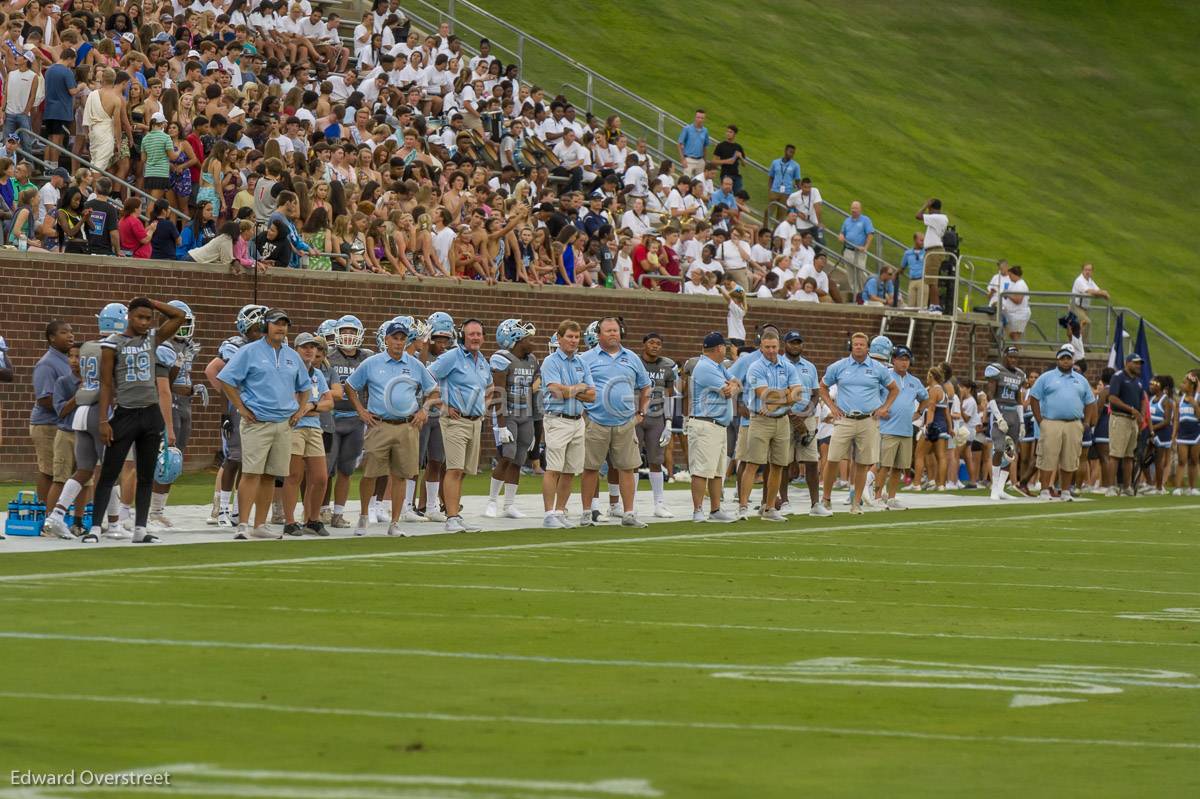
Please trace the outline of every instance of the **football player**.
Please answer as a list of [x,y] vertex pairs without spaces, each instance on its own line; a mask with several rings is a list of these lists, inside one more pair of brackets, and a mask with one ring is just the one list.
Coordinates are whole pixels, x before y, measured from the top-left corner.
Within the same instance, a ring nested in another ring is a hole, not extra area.
[[520,476],[534,442],[534,394],[539,388],[539,362],[533,351],[533,338],[537,331],[532,323],[511,317],[501,322],[496,331],[496,340],[500,348],[490,359],[494,385],[502,396],[493,413],[493,428],[496,440],[498,457],[490,482],[489,498],[484,515],[494,519],[498,516],[497,499],[502,486],[504,493],[504,517],[518,519],[526,516],[514,505]]
[[650,398],[645,416],[635,428],[639,447],[643,450],[653,496],[654,516],[660,518],[673,518],[674,514],[665,506],[664,477],[665,448],[670,444],[669,403],[675,389],[675,366],[672,360],[662,355],[663,337],[655,331],[644,335],[641,357],[643,365],[650,379]]
[[[441,407],[433,404],[429,409],[429,417],[422,428],[419,441],[420,462],[424,464],[424,489],[417,507],[406,508],[401,520],[410,522],[408,511],[429,521],[445,522],[447,517],[441,509],[440,488],[445,469],[445,453],[440,426]],[[428,341],[425,364],[431,364],[455,343],[455,324],[453,318],[445,312],[435,312],[425,321],[428,328]],[[409,484],[405,497],[412,497],[413,485]]]
[[[1019,349],[1013,344],[1005,348],[1000,363],[990,363],[985,369],[987,408],[990,420],[990,436],[992,443],[992,479],[990,496],[992,500],[1008,499],[1003,487],[1011,474],[1015,477],[1017,470],[1016,442],[1022,440],[1023,417],[1021,403],[1021,390],[1025,382],[1025,373],[1016,366]],[[1005,465],[1006,452],[1009,463],[1007,470]]]
[[[350,479],[362,454],[364,433],[363,424],[349,399],[344,397],[335,401],[333,410],[334,426],[332,457],[336,479],[334,484],[333,505],[330,526],[334,528],[350,528],[350,522],[345,519],[345,506],[349,498]],[[364,326],[358,318],[352,315],[344,315],[335,322],[335,346],[327,356],[339,385],[343,384],[360,364],[375,353],[361,347],[364,336]]]

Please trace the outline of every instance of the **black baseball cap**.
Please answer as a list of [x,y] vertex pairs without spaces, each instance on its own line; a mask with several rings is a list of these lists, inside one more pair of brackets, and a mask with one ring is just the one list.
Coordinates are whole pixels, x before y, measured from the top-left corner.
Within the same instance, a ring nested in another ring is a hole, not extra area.
[[724,346],[727,342],[725,336],[715,331],[707,334],[703,340],[703,349],[707,349],[718,346]]
[[643,337],[643,343],[647,342],[652,339],[656,339],[662,342],[664,338],[657,332],[652,331],[647,333]]
[[265,313],[263,319],[264,323],[272,323],[282,321],[287,321],[290,325],[290,319],[286,311],[281,308],[270,308]]
[[803,343],[804,339],[798,331],[792,330],[786,333],[783,337],[783,343],[794,342]]
[[906,358],[911,360],[912,356],[911,350],[907,346],[901,345],[895,348],[892,356],[893,360],[900,358]]
[[1020,353],[1020,349],[1018,346],[1009,344],[1004,350],[1004,354],[1009,355],[1016,355]]

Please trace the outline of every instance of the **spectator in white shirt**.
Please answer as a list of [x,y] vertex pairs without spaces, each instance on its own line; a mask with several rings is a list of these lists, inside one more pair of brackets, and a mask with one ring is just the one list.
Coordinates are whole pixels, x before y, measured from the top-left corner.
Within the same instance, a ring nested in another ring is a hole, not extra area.
[[1028,299],[1028,286],[1023,279],[1023,271],[1020,266],[1016,265],[1009,268],[1009,275],[1012,281],[1004,294],[1002,302],[1002,321],[1006,333],[1012,341],[1020,340],[1031,316],[1031,310]]
[[549,146],[553,146],[562,138],[566,128],[563,121],[564,113],[564,104],[556,101],[550,105],[550,115],[540,125],[537,132],[537,137]]
[[590,180],[595,181],[595,176],[585,172],[584,167],[587,161],[587,153],[585,148],[576,141],[574,129],[567,128],[563,133],[561,141],[554,147],[553,152],[560,164],[552,170],[552,174],[569,177],[567,191],[578,191],[586,178],[590,175]]
[[930,198],[916,216],[916,220],[926,225],[924,240],[925,259],[923,280],[927,289],[929,305],[935,306],[940,304],[937,278],[940,267],[945,259],[945,249],[943,243],[943,237],[948,226],[948,217],[942,213],[942,204],[940,199]]
[[777,275],[773,273],[768,273],[760,284],[755,293],[756,299],[774,299],[774,293],[779,287],[779,279]]
[[438,208],[434,215],[435,233],[433,237],[433,245],[436,264],[444,271],[444,276],[448,277],[454,273],[450,260],[450,253],[456,237],[455,232],[451,226],[453,219],[451,212],[444,208]]
[[703,279],[706,271],[698,264],[688,269],[687,274],[688,281],[683,284],[683,295],[707,295],[707,289],[704,284]]
[[481,38],[479,44],[478,51],[478,55],[470,59],[468,66],[473,74],[476,70],[477,66],[481,63],[486,64],[490,67],[491,63],[497,59],[491,55],[490,50],[491,46],[488,38]]
[[750,252],[750,259],[753,265],[764,274],[771,269],[774,259],[774,254],[771,249],[771,232],[764,228],[759,230],[757,240],[752,246]]
[[796,209],[797,213],[796,227],[800,230],[812,229],[818,232],[822,227],[821,217],[822,209],[822,199],[819,190],[812,185],[811,178],[805,177],[801,179],[799,189],[787,197],[786,207]]
[[812,230],[808,230],[803,233],[793,237],[792,243],[787,254],[792,258],[792,268],[798,272],[812,265],[815,256],[814,237]]
[[453,93],[454,75],[448,70],[449,60],[445,54],[438,54],[432,66],[426,69],[419,84],[426,92],[430,115],[437,115],[442,111],[445,95]]
[[821,296],[817,290],[817,280],[810,276],[804,278],[799,289],[787,297],[792,301],[814,303],[821,303]]
[[623,178],[623,182],[627,195],[631,197],[645,198],[649,192],[649,179],[646,170],[641,164],[636,153],[627,156],[625,170]]
[[998,306],[1000,299],[1000,294],[1006,290],[1012,281],[1009,275],[1009,265],[1006,259],[1002,259],[997,262],[997,273],[991,277],[987,286],[988,300],[989,305],[994,307]]
[[1086,339],[1090,320],[1087,310],[1090,306],[1092,297],[1101,298],[1107,300],[1111,297],[1106,290],[1101,290],[1093,278],[1094,266],[1090,263],[1084,263],[1080,273],[1074,281],[1072,288],[1071,310],[1078,317],[1081,330],[1081,338]]
[[653,232],[649,216],[645,210],[645,202],[643,198],[635,196],[631,202],[631,207],[622,216],[619,224],[620,228],[629,230],[632,236],[639,239],[646,234]]
[[814,257],[812,264],[800,270],[798,276],[801,280],[812,278],[815,282],[820,302],[825,303],[841,303],[842,299],[837,284],[830,281],[827,271],[827,255],[823,252],[817,252]]
[[789,207],[785,219],[776,226],[773,233],[773,238],[778,240],[775,245],[782,249],[789,243],[794,235],[799,232],[797,227],[798,217],[798,211],[793,207]]

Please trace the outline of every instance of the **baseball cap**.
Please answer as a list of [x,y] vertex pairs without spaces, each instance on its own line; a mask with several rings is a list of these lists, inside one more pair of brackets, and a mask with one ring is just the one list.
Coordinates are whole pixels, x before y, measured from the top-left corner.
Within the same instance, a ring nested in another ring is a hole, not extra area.
[[1060,358],[1066,356],[1074,357],[1075,353],[1074,348],[1069,344],[1065,344],[1059,348],[1056,354],[1056,358]]
[[282,321],[286,321],[290,323],[290,319],[286,311],[281,308],[269,308],[264,315],[264,323],[269,323]]
[[603,191],[599,190],[595,190],[590,193],[589,198],[592,199],[604,199],[605,195]]
[[1139,354],[1135,353],[1131,353],[1125,357],[1125,363],[1144,363],[1144,359]]
[[20,142],[20,136],[18,132],[14,132],[7,135],[7,141],[14,142]]
[[152,114],[151,119],[151,123],[159,123],[165,125],[167,121],[165,115],[161,111],[157,111]]
[[1004,354],[1009,355],[1014,355],[1019,354],[1020,348],[1016,345],[1011,344],[1004,348]]
[[70,173],[66,169],[59,167],[51,170],[47,173],[51,178],[56,176],[65,179],[70,179]]
[[706,349],[718,346],[724,346],[727,342],[725,336],[716,331],[707,333],[703,340],[703,348]]
[[257,55],[258,51],[255,45],[247,43],[248,44],[243,45],[243,53],[251,55]]
[[132,32],[124,32],[121,37],[128,42],[133,42],[136,37]]
[[23,53],[23,57],[30,62],[34,62],[36,57],[32,51],[26,51]]
[[192,49],[187,52],[187,58],[198,58],[201,56],[198,50]]
[[786,333],[783,337],[783,343],[794,342],[798,342],[803,343],[803,337],[798,331],[792,330]]
[[155,43],[164,43],[173,40],[170,34],[164,31],[162,31],[155,35],[152,40]]
[[402,333],[407,337],[410,333],[409,327],[398,321],[391,321],[385,329],[385,336],[390,336],[398,333]]
[[912,356],[911,350],[907,346],[901,345],[895,348],[892,357],[894,361],[897,358],[906,358],[911,360]]
[[663,341],[663,337],[657,332],[652,331],[647,333],[643,336],[643,343],[644,343],[652,339],[655,339],[659,341]]
[[323,344],[323,339],[321,339],[308,332],[303,332],[297,336],[293,344],[294,349],[305,345],[314,344],[312,345]]

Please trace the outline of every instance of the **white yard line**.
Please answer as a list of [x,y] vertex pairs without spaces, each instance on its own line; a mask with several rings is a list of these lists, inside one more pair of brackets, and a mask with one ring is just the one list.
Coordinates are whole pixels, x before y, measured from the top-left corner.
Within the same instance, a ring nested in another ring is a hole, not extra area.
[[[22,582],[120,574],[135,574],[262,566],[444,555],[465,552],[499,552],[653,542],[735,538],[774,535],[786,532],[802,533],[814,531],[811,527],[756,530],[722,530],[709,533],[695,533],[567,540],[517,544],[490,545],[353,554],[229,561],[199,564],[166,565],[0,575],[0,583]],[[1070,511],[1054,514],[1023,514],[1006,517],[1006,521],[1041,520],[1100,515],[1110,517],[1121,514],[1156,512],[1162,510],[1151,506],[1116,510],[1094,510]],[[853,524],[827,529],[822,532],[830,532],[909,527],[924,527],[934,524],[968,524],[974,521],[969,517],[931,520],[894,521],[883,524]]]
[[[665,628],[827,635],[872,636],[929,639],[1005,641],[1127,646],[1200,648],[1200,642],[1171,642],[1136,640],[1079,638],[1025,635],[991,635],[934,631],[873,630],[769,625],[727,624],[581,617],[573,616],[420,612],[416,611],[380,611],[273,605],[260,606],[159,601],[115,600],[88,598],[22,598],[0,597],[0,603],[59,603],[80,606],[110,605],[120,607],[137,607],[174,608],[206,611],[225,610],[241,613],[277,612],[290,614],[353,615],[386,618],[427,618],[451,620],[471,619],[537,622],[564,622],[574,624],[642,626]],[[1124,618],[1144,618],[1128,614],[1119,614]],[[1088,611],[1107,615],[1105,611]]]
[[195,708],[341,717],[410,720],[471,724],[502,724],[562,727],[571,726],[663,729],[700,731],[785,733],[875,738],[887,738],[960,743],[1051,745],[1128,748],[1200,751],[1200,741],[1158,741],[1001,735],[997,736],[939,733],[904,730],[765,723],[748,723],[657,719],[551,718],[529,716],[390,711],[382,710],[298,706],[262,703],[205,700],[171,699],[137,696],[112,696],[0,691],[0,697],[21,700],[130,705],[172,708]]

